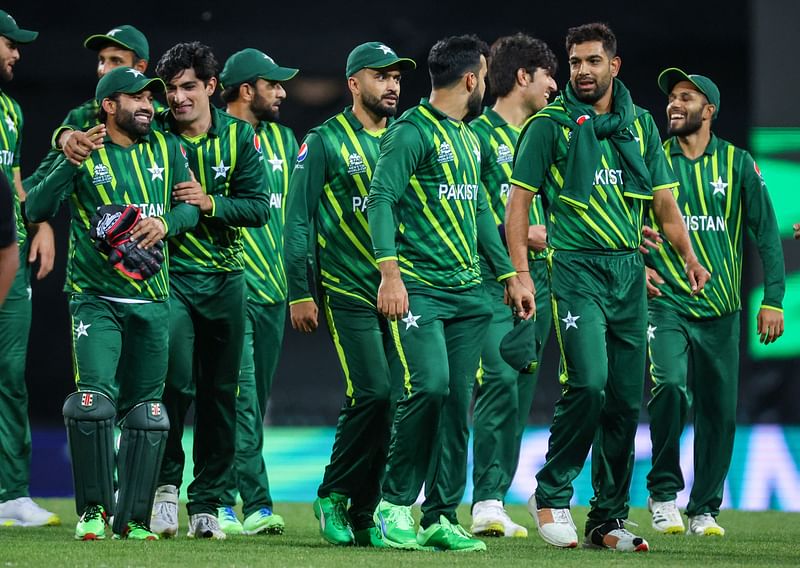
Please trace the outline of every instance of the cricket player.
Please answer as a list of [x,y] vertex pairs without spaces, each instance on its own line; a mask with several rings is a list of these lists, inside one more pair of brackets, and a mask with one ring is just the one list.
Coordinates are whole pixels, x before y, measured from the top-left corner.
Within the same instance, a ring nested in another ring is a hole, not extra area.
[[16,234],[16,220],[13,195],[9,182],[5,176],[0,176],[0,305],[4,301],[14,280],[19,266],[18,247]]

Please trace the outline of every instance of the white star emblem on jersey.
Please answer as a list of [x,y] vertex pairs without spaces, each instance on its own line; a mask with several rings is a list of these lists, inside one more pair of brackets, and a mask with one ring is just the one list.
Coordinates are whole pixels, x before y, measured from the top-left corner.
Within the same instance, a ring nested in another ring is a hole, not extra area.
[[151,173],[151,181],[158,179],[163,181],[163,176],[164,168],[160,168],[155,162],[152,167],[147,169],[148,172]]
[[726,190],[728,183],[723,182],[720,175],[715,182],[708,182],[713,186],[714,190],[712,195],[716,195],[717,193],[721,193],[724,197],[726,194]]
[[654,337],[655,333],[654,333],[657,328],[657,326],[655,326],[648,324],[647,333],[647,338],[648,342],[652,340]]
[[13,130],[16,134],[17,130],[15,123],[11,117],[12,116],[6,115],[5,117],[5,121],[7,125],[9,130]]
[[419,325],[417,324],[417,320],[420,319],[421,315],[414,316],[410,309],[406,317],[401,319],[402,322],[406,324],[406,331],[411,327],[419,328]]
[[220,177],[225,178],[230,167],[225,165],[221,159],[217,166],[212,166],[212,171],[213,169],[215,173],[214,180]]
[[269,158],[268,162],[272,167],[272,171],[281,171],[283,162],[283,160],[276,157],[274,157],[270,159]]
[[565,331],[571,328],[579,329],[578,328],[576,321],[582,316],[577,315],[573,316],[569,310],[566,317],[561,319],[565,324]]
[[136,78],[143,77],[143,74],[139,71],[135,69],[132,68],[127,70],[127,73],[129,73],[135,76]]
[[392,49],[385,45],[381,44],[375,48],[378,49],[382,51],[385,55],[392,54],[394,53]]
[[93,324],[84,324],[81,320],[79,324],[75,329],[76,336],[76,340],[82,336],[88,336],[88,329]]

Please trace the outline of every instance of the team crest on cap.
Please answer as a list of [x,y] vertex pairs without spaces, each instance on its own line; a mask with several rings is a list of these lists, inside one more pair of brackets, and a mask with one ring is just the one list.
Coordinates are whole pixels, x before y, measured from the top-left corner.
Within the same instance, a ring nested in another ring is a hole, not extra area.
[[583,123],[591,118],[589,114],[585,114],[580,116],[575,120],[578,125],[582,125]]
[[395,55],[394,51],[390,48],[384,44],[381,44],[375,48],[382,51],[384,55]]
[[300,146],[297,158],[297,163],[300,163],[304,161],[308,154],[308,148],[306,143],[305,142]]

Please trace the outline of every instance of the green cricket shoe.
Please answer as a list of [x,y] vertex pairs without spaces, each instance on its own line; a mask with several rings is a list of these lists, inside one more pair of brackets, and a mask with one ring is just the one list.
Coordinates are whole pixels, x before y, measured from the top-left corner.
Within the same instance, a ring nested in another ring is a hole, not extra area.
[[437,550],[462,552],[473,551],[487,551],[486,544],[482,541],[475,538],[458,524],[451,523],[443,514],[439,519],[439,523],[435,523],[423,530],[421,527],[416,537],[419,545],[426,547],[432,547]]
[[89,505],[81,516],[76,526],[75,533],[75,539],[87,541],[92,540],[102,540],[106,538],[105,531],[107,524],[106,519],[107,517],[104,508],[100,505]]
[[354,531],[354,541],[356,546],[361,547],[388,548],[390,547],[384,542],[380,529],[376,526],[372,526],[365,529],[357,530]]
[[407,550],[419,550],[423,548],[418,542],[414,529],[414,520],[411,513],[411,507],[395,505],[382,499],[375,512],[375,519],[381,533],[384,542],[388,547]]
[[112,539],[124,539],[131,540],[152,541],[159,540],[159,536],[153,532],[141,521],[129,521],[125,529],[122,534],[115,534]]
[[264,507],[249,515],[243,523],[243,534],[248,535],[254,535],[262,533],[278,535],[283,534],[285,526],[283,517],[273,513],[270,507]]
[[244,530],[242,523],[238,519],[235,512],[232,507],[227,506],[217,508],[217,517],[220,528],[226,535],[239,535],[243,534]]
[[321,536],[328,542],[335,545],[345,546],[353,544],[354,538],[352,530],[347,513],[347,502],[348,498],[344,495],[335,493],[331,493],[328,497],[316,499],[313,504],[314,513],[319,522]]

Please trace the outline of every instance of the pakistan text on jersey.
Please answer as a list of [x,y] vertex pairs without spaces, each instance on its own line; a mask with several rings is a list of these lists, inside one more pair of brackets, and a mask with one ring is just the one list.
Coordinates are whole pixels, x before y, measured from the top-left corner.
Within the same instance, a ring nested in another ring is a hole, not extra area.
[[440,200],[444,199],[451,200],[473,200],[478,198],[478,184],[440,184],[438,190],[438,196]]
[[622,170],[618,169],[604,169],[600,170],[596,170],[594,180],[594,185],[624,185],[622,173]]
[[14,151],[6,150],[0,150],[0,165],[5,166],[13,166],[14,162],[14,158],[15,154]]
[[721,216],[692,215],[690,216],[682,216],[688,231],[726,231],[727,229],[725,219]]
[[368,202],[368,196],[357,196],[352,196],[352,210],[353,212],[357,211],[361,211],[362,213],[366,213]]
[[164,204],[158,203],[141,203],[137,204],[133,204],[140,209],[142,217],[163,216],[164,212]]

